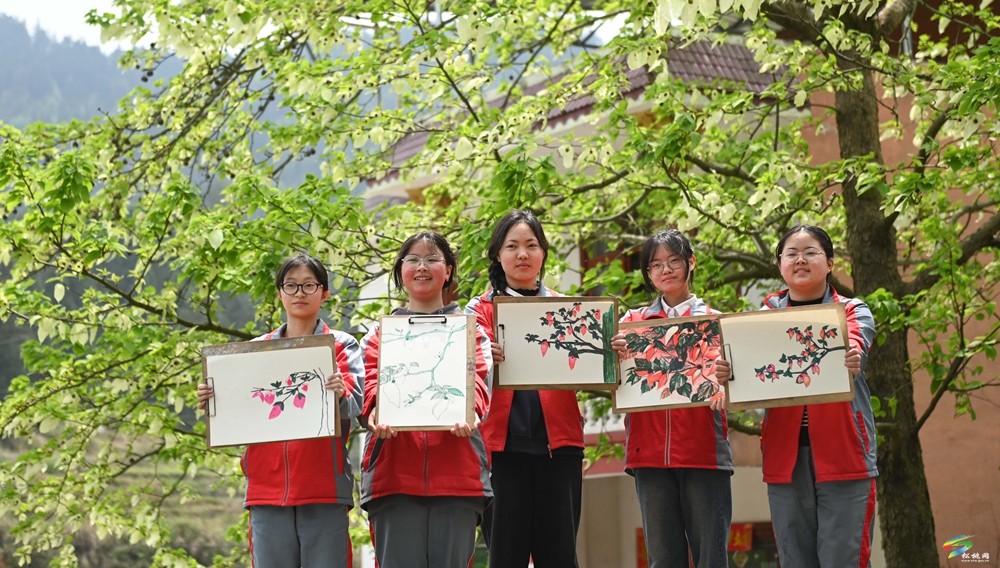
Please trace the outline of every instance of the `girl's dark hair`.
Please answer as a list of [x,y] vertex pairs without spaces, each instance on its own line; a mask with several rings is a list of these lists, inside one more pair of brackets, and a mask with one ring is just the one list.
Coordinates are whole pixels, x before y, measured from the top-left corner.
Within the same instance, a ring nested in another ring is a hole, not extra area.
[[392,281],[395,287],[400,290],[404,289],[402,278],[402,266],[403,258],[409,254],[411,249],[420,241],[426,241],[440,250],[447,266],[451,268],[451,274],[443,286],[443,290],[448,289],[452,284],[457,271],[457,263],[456,256],[446,239],[438,233],[431,231],[422,231],[411,236],[404,241],[398,253],[392,268]]
[[277,287],[280,289],[288,272],[297,267],[304,266],[310,270],[324,290],[329,290],[329,281],[328,272],[323,263],[315,258],[305,254],[299,254],[287,258],[280,267],[277,273],[275,282]]
[[776,248],[776,259],[780,264],[780,259],[787,240],[793,235],[800,232],[805,232],[816,239],[820,244],[827,258],[830,259],[834,258],[834,249],[832,241],[830,237],[825,230],[816,226],[808,225],[796,225],[789,229],[782,237],[779,241]]
[[647,238],[644,243],[640,258],[640,267],[647,292],[655,295],[656,289],[650,277],[648,270],[653,257],[661,246],[666,248],[685,261],[686,278],[689,284],[692,280],[694,270],[690,270],[690,262],[694,255],[694,251],[688,239],[677,229],[667,229],[659,232]]
[[531,229],[543,252],[543,258],[539,278],[543,273],[548,254],[549,244],[541,224],[533,212],[527,209],[516,209],[509,212],[496,223],[488,246],[487,253],[490,263],[488,270],[489,281],[494,291],[502,292],[508,286],[505,274],[499,259],[499,254],[509,231],[515,226],[521,223],[526,224]]

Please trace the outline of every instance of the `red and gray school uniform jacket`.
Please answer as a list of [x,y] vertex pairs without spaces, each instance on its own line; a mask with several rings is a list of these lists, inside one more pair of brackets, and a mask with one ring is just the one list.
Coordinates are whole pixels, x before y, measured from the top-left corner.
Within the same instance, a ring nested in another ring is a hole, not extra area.
[[[725,411],[715,411],[707,406],[701,407],[654,410],[628,413],[625,418],[626,440],[626,458],[625,471],[631,475],[636,468],[691,468],[733,471],[732,453],[728,437],[728,428]],[[661,296],[649,307],[626,311],[620,322],[640,321],[666,318],[667,314]],[[708,308],[707,304],[699,298],[693,297],[678,317],[698,316],[719,313]]]
[[[874,319],[868,306],[860,300],[841,296],[829,285],[822,303],[840,302],[845,306],[849,348],[857,348],[862,354],[861,372],[854,377],[855,394],[853,401],[767,409],[761,432],[761,446],[763,458],[763,480],[768,483],[790,483],[799,448],[799,439],[804,409],[808,408],[808,432],[817,483],[861,479],[877,476],[876,457],[876,435],[869,391],[864,372],[870,348],[875,336]],[[762,309],[775,309],[789,307],[788,289],[770,294],[765,298]]]
[[[538,393],[548,441],[549,451],[565,447],[584,447],[583,434],[583,418],[574,390],[556,390],[538,389]],[[506,389],[494,389],[492,396],[489,415],[480,426],[489,452],[501,452],[505,450],[512,404],[515,390]],[[485,293],[470,300],[465,309],[465,313],[475,315],[478,323],[489,335],[490,342],[494,341],[495,304],[492,299],[498,294],[490,290]],[[552,290],[541,284],[538,297],[559,296]]]
[[[479,430],[475,430],[470,438],[460,438],[447,431],[399,431],[394,438],[379,439],[369,434],[366,439],[362,462],[361,497],[360,503],[363,509],[373,500],[390,495],[469,497],[491,497],[493,493],[489,480],[488,461],[483,439]],[[380,326],[376,323],[362,339],[365,365],[364,402],[362,417],[366,418],[371,415],[377,402],[378,370],[381,333]],[[478,417],[486,416],[490,404],[489,384],[492,362],[489,340],[485,332],[477,326],[475,356],[475,411]],[[457,304],[451,303],[435,313],[442,314],[461,314]],[[392,311],[392,315],[409,315],[414,313],[401,308]]]
[[[247,486],[244,506],[295,506],[311,504],[341,504],[350,508],[354,506],[353,491],[354,478],[345,445],[350,435],[350,419],[360,415],[362,400],[361,380],[365,375],[360,344],[351,335],[331,328],[320,319],[313,334],[334,335],[336,364],[344,379],[347,393],[340,399],[341,436],[288,441],[251,444],[245,449],[241,461],[241,467],[247,480]],[[267,340],[285,337],[286,323],[277,329],[253,340]]]

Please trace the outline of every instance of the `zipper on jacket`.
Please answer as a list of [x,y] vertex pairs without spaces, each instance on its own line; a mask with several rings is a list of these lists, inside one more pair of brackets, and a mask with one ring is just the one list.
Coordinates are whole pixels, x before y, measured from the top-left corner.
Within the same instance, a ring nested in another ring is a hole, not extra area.
[[671,435],[671,412],[668,408],[665,412],[666,412],[666,421],[665,444],[664,451],[665,449],[664,463],[669,466],[670,464],[670,459]]
[[550,459],[553,458],[553,454],[551,444],[549,443],[547,443],[547,448]]
[[427,436],[427,432],[422,432],[422,439],[424,463],[423,472],[424,476],[424,494],[429,496],[430,492],[429,467],[429,462]]
[[290,490],[289,468],[288,451],[288,442],[283,442],[282,449],[284,468],[283,470],[284,474],[284,492],[282,498],[282,505],[287,506],[289,492]]

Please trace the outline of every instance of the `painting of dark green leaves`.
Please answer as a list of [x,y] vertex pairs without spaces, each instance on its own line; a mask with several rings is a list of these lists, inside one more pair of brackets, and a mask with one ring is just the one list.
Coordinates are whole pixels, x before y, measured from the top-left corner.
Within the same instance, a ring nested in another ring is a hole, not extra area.
[[627,352],[621,359],[621,385],[613,394],[614,410],[621,412],[677,407],[704,406],[725,394],[715,378],[715,361],[721,353],[721,333],[718,316],[712,316],[649,320],[622,323],[619,327],[626,340]]

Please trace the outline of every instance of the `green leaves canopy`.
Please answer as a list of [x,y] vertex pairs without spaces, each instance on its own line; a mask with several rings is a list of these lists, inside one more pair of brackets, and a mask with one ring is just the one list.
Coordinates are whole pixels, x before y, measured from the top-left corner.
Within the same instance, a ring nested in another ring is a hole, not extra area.
[[[359,326],[388,308],[383,277],[402,238],[418,229],[438,229],[460,247],[460,297],[485,288],[484,251],[492,223],[511,207],[531,207],[542,215],[555,248],[566,254],[577,244],[596,262],[582,271],[582,289],[606,289],[631,306],[646,301],[626,253],[652,231],[675,225],[692,236],[698,252],[696,291],[722,310],[749,309],[751,291],[776,287],[773,247],[783,230],[797,222],[821,224],[845,247],[838,256],[841,292],[869,296],[886,350],[873,352],[872,389],[899,410],[883,417],[891,431],[914,433],[924,421],[913,408],[907,364],[927,369],[938,392],[954,392],[960,412],[972,412],[969,394],[991,382],[978,377],[996,349],[997,201],[996,101],[1000,99],[997,19],[987,8],[946,0],[932,18],[914,19],[919,48],[903,57],[895,39],[915,3],[740,2],[404,1],[293,2],[288,0],[175,2],[118,0],[113,11],[88,16],[111,37],[156,42],[148,49],[125,53],[121,64],[146,70],[145,81],[109,115],[87,122],[0,129],[0,259],[8,273],[0,291],[0,316],[36,331],[22,351],[29,375],[15,378],[0,409],[2,432],[30,447],[0,472],[0,509],[14,513],[21,556],[57,549],[61,565],[76,563],[69,534],[85,526],[151,546],[162,564],[190,562],[185,552],[173,547],[160,509],[166,501],[190,498],[185,480],[204,469],[237,486],[231,452],[207,452],[192,411],[201,345],[249,338],[279,323],[271,272],[286,254],[304,249],[333,268],[332,321]],[[675,75],[676,53],[741,44],[757,63],[760,83]],[[879,485],[886,517],[921,482]],[[139,464],[156,463],[157,475],[143,485],[114,483]],[[413,189],[405,206],[370,208],[368,197],[403,194]],[[931,557],[901,533],[886,532],[886,541]],[[549,280],[568,269],[564,254],[549,255]],[[170,57],[184,61],[179,76],[161,76],[159,66]],[[965,44],[950,43],[928,23],[964,33]],[[927,348],[909,361],[905,344],[910,333]],[[301,161],[318,164],[318,174],[290,179]],[[881,454],[904,454],[904,439],[889,438]],[[253,317],[232,317],[233,307],[254,303]],[[565,111],[588,100],[581,116]]]

